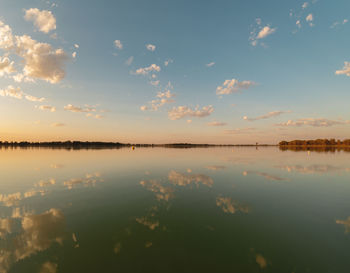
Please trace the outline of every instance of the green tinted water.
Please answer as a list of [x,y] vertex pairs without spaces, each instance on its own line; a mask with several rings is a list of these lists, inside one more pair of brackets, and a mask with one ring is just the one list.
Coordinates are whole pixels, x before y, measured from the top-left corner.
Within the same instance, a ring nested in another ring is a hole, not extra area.
[[50,273],[59,272],[233,272],[350,272],[350,153],[342,152],[329,153],[281,151],[276,147],[266,148],[241,148],[173,149],[158,148],[107,150],[79,150],[75,151],[40,149],[0,150],[0,272]]

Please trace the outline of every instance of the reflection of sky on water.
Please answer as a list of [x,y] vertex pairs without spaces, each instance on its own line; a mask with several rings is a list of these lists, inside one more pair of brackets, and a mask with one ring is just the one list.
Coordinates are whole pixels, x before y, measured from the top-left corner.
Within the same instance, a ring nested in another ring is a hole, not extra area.
[[[306,265],[298,264],[300,259],[320,254],[330,240],[338,248],[332,256],[334,263],[331,269],[348,264],[339,254],[350,250],[344,239],[350,232],[349,203],[348,194],[350,190],[349,154],[339,153],[332,154],[280,151],[276,149],[185,149],[151,149],[91,151],[50,151],[45,150],[29,151],[0,151],[4,155],[0,159],[0,273],[15,270],[19,264],[37,264],[27,272],[60,272],[62,266],[68,266],[61,256],[54,257],[52,251],[63,248],[78,264],[82,262],[75,255],[81,252],[92,262],[122,264],[136,254],[149,260],[140,260],[147,266],[152,259],[147,255],[153,251],[165,262],[175,250],[166,247],[176,244],[176,248],[182,248],[183,255],[188,255],[190,250],[207,259],[204,243],[215,250],[210,259],[234,265],[242,265],[237,269],[248,268],[250,272],[266,271],[281,272],[306,271]],[[270,246],[277,248],[283,244],[289,247],[290,256],[278,255],[266,245],[267,239],[273,237]],[[224,253],[236,253],[229,259],[219,258],[220,249],[220,245]],[[310,258],[310,266],[315,269],[319,266]],[[295,267],[287,267],[292,256]],[[286,229],[293,242],[284,236]],[[309,230],[317,230],[310,237]],[[17,166],[24,166],[20,173]],[[309,236],[310,240],[299,240]],[[83,272],[94,272],[88,268]],[[99,239],[94,239],[99,233]]]

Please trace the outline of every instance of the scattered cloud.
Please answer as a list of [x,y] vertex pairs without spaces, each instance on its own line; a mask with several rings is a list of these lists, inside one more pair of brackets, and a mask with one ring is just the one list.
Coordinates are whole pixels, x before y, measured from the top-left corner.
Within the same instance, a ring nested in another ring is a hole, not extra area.
[[294,121],[292,120],[288,120],[287,122],[276,124],[274,125],[278,126],[289,127],[287,126],[294,127],[308,126],[317,127],[330,127],[336,125],[341,125],[350,124],[350,121],[336,120],[332,120],[324,118],[302,118]]
[[52,122],[51,127],[62,127],[66,125],[63,123],[53,123]]
[[70,190],[76,187],[81,186],[95,186],[96,184],[104,181],[101,177],[101,174],[98,172],[94,172],[96,173],[86,174],[85,177],[79,178],[74,178],[64,181],[64,186],[65,186]]
[[200,109],[198,105],[195,109],[191,109],[190,107],[186,106],[180,106],[172,108],[168,113],[168,116],[170,120],[176,120],[181,119],[185,117],[196,117],[200,118],[208,116],[214,111],[214,109],[212,105],[207,105],[209,106],[205,106]]
[[36,8],[30,8],[32,9],[25,10],[25,14],[24,16],[25,20],[33,22],[35,27],[40,31],[47,34],[51,31],[56,29],[56,19],[52,13],[51,11],[45,10],[40,10]]
[[209,126],[213,126],[216,127],[221,126],[225,126],[228,124],[224,122],[213,121],[206,124]]
[[120,40],[115,40],[114,43],[114,45],[117,49],[122,50],[123,49],[123,45]]
[[225,80],[224,83],[216,88],[216,94],[219,95],[224,95],[235,93],[241,90],[249,89],[252,86],[256,85],[254,82],[250,81],[244,81],[240,82],[236,79],[231,79],[229,80]]
[[337,75],[345,75],[350,77],[350,62],[344,62],[344,66],[342,70],[338,70],[334,73]]
[[215,65],[215,62],[211,62],[205,65],[208,67],[211,67]]
[[248,128],[239,128],[227,130],[223,131],[227,134],[249,134],[256,130],[256,128],[252,128],[250,127]]
[[306,20],[312,28],[313,25],[314,26],[313,22],[314,18],[312,13],[311,13],[306,16]]
[[125,62],[126,65],[129,66],[133,63],[134,57],[132,56],[130,56]]
[[156,50],[156,46],[152,44],[146,44],[147,51],[148,50],[154,52]]
[[150,73],[151,72],[160,72],[161,70],[161,69],[158,65],[154,64],[152,64],[149,66],[144,68],[140,68],[135,71],[135,74],[138,75],[146,75]]
[[156,99],[153,100],[149,102],[149,106],[144,105],[139,108],[143,111],[149,110],[154,111],[160,110],[158,109],[160,108],[166,104],[174,103],[176,101],[172,98],[175,97],[175,94],[174,94],[170,92],[172,91],[168,90],[164,92],[158,92],[157,96],[156,94]]
[[78,44],[74,44],[74,46],[77,50],[80,46]]
[[20,81],[29,78],[34,78],[41,79],[54,84],[60,82],[65,76],[64,64],[69,58],[63,49],[54,49],[50,44],[37,42],[27,35],[17,36],[18,35],[13,35],[12,30],[9,26],[0,21],[0,49],[3,49],[8,54],[15,54],[24,59],[24,65],[22,75],[22,77],[18,76],[16,80]]
[[330,28],[334,28],[340,25],[346,25],[344,24],[348,23],[348,19],[344,19],[344,20],[340,22],[338,21],[334,22],[330,27]]
[[259,44],[263,46],[265,46],[265,44],[259,41],[276,32],[277,28],[274,28],[269,25],[262,26],[262,20],[259,18],[258,17],[255,21],[255,25],[252,26],[252,30],[251,30],[249,39],[252,46],[256,46]]
[[4,75],[10,74],[16,72],[16,69],[14,67],[14,62],[12,61],[7,57],[1,57],[0,55],[0,77]]
[[308,2],[304,2],[302,5],[302,9],[306,9],[309,5],[309,3]]
[[18,87],[16,88],[10,85],[5,89],[0,89],[0,96],[6,97],[10,97],[18,99],[22,99],[23,97],[23,93],[20,87]]
[[244,120],[250,121],[254,121],[264,119],[268,119],[270,118],[279,116],[283,114],[289,113],[292,111],[273,111],[271,112],[270,112],[264,115],[253,118],[250,118],[246,116],[243,117]]
[[37,108],[44,111],[46,111],[55,112],[56,110],[56,108],[52,106],[48,105],[42,105],[38,107]]
[[166,59],[168,60],[164,61],[164,65],[167,66],[171,63],[173,63],[173,60],[171,59]]

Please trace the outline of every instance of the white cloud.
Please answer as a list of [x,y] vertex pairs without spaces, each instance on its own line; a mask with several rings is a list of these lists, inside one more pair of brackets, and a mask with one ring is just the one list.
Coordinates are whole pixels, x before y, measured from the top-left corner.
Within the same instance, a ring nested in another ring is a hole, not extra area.
[[5,74],[10,74],[16,72],[16,70],[13,65],[14,65],[14,62],[9,59],[8,57],[1,57],[0,55],[0,76],[7,75]]
[[344,62],[344,66],[342,70],[338,70],[334,73],[337,75],[345,75],[350,77],[350,62]]
[[309,3],[308,2],[304,2],[302,5],[302,9],[306,9],[308,7]]
[[37,102],[41,102],[45,101],[45,98],[42,97],[40,98],[30,95],[25,95],[25,97],[28,101]]
[[24,59],[23,76],[27,78],[37,78],[53,83],[57,83],[63,79],[65,75],[64,64],[68,57],[62,49],[53,49],[50,44],[37,42],[27,35],[18,36],[12,34],[11,28],[0,21],[0,48],[8,52],[7,54],[13,53]]
[[42,11],[36,8],[32,8],[25,11],[25,17],[24,15],[25,20],[33,22],[36,28],[40,31],[45,33],[49,33],[51,31],[56,29],[56,20],[54,16],[51,11],[46,10],[42,10]]
[[276,30],[276,28],[272,28],[268,26],[266,26],[262,28],[259,32],[256,38],[257,39],[262,39],[268,36],[269,35],[273,34]]
[[302,118],[294,121],[292,120],[288,120],[287,122],[283,123],[276,124],[276,126],[281,126],[285,127],[289,126],[294,127],[308,126],[317,127],[330,127],[336,125],[341,125],[350,124],[350,121],[336,120],[331,120],[324,118]]
[[256,130],[256,128],[251,128],[252,127],[248,128],[239,128],[228,130],[223,131],[227,134],[249,134]]
[[78,49],[80,46],[78,44],[74,44],[74,47]]
[[123,45],[120,40],[115,40],[114,43],[115,47],[120,50],[123,49]]
[[224,122],[213,121],[206,124],[209,126],[225,126],[228,124]]
[[63,123],[55,123],[51,124],[51,127],[63,127],[66,125]]
[[135,71],[135,74],[138,75],[146,75],[150,72],[157,72],[161,71],[161,69],[158,65],[154,64],[152,64],[149,66],[144,68],[140,68]]
[[306,21],[310,23],[309,24],[311,27],[315,25],[313,23],[314,18],[312,13],[308,14],[306,17]]
[[18,99],[22,99],[24,94],[21,89],[22,88],[18,87],[16,88],[10,85],[5,89],[0,89],[0,96],[6,97],[10,97]]
[[150,81],[150,84],[154,86],[158,86],[160,82],[159,80],[154,80],[156,81]]
[[[249,40],[251,41],[251,45],[253,46],[257,46],[259,44],[259,40],[263,39],[272,34],[276,32],[277,28],[273,28],[269,25],[262,26],[262,22],[260,18],[257,18],[256,20],[255,27],[254,25],[252,31],[251,29]],[[260,41],[260,45],[265,46],[265,44],[261,42]]]
[[46,111],[55,112],[56,110],[56,108],[52,106],[48,105],[42,105],[38,107],[37,108],[44,111]]
[[11,85],[10,85],[5,89],[1,89],[0,92],[0,96],[7,97],[12,97],[18,99],[22,99],[23,97],[27,100],[33,102],[41,102],[45,101],[45,98],[40,98],[27,94],[22,91],[20,87],[18,87],[16,88]]
[[250,121],[254,121],[264,119],[266,119],[279,116],[286,113],[290,113],[290,111],[271,111],[273,112],[268,112],[267,114],[253,118],[249,118],[246,116],[243,117],[244,120]]
[[170,120],[177,120],[186,117],[198,117],[200,118],[208,116],[214,111],[214,109],[212,105],[207,105],[209,106],[205,106],[200,109],[198,105],[195,109],[191,109],[190,107],[186,106],[180,106],[172,108],[168,113],[168,116]]
[[215,62],[211,62],[205,65],[208,67],[211,67],[215,65]]
[[152,51],[152,52],[156,50],[156,46],[151,44],[147,44],[146,46],[147,50]]
[[171,63],[173,63],[173,60],[171,59],[167,59],[164,63],[165,66],[167,66]]
[[160,110],[158,109],[160,108],[166,104],[174,103],[176,101],[172,98],[176,96],[169,90],[168,90],[164,92],[158,92],[156,99],[153,100],[149,102],[149,106],[144,105],[139,108],[143,111],[149,110],[154,111]]
[[95,112],[96,110],[96,108],[92,106],[86,106],[85,108],[77,106],[71,105],[73,104],[69,104],[65,106],[64,105],[64,110],[74,112],[86,112],[84,113],[91,112]]
[[313,21],[313,13],[312,15],[311,13],[306,16],[306,21],[309,22]]
[[73,58],[76,58],[77,52],[73,52],[72,55]]
[[255,83],[251,81],[244,81],[240,82],[236,79],[233,79],[229,80],[225,80],[223,84],[222,85],[217,87],[216,92],[217,95],[221,95],[235,93],[241,90],[250,88],[250,87],[255,85]]
[[129,66],[131,65],[134,59],[133,55],[132,57],[131,55],[125,62],[126,65]]

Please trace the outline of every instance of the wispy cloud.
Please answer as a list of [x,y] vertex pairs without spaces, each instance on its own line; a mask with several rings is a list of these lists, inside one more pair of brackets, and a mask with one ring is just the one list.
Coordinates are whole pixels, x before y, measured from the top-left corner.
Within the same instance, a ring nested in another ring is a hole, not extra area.
[[258,42],[262,39],[264,39],[268,36],[276,32],[277,28],[274,28],[269,25],[262,26],[262,21],[259,17],[255,20],[255,24],[252,26],[252,30],[251,30],[249,39],[252,46],[256,46],[260,44],[260,45],[265,46],[265,44],[261,42]]
[[215,65],[215,62],[211,62],[205,65],[208,67],[211,67]]
[[51,31],[56,29],[56,19],[50,10],[40,10],[36,8],[30,8],[32,9],[25,10],[25,14],[24,16],[25,20],[33,22],[34,26],[40,31],[44,33],[48,33]]
[[18,99],[20,99],[24,98],[29,101],[34,102],[41,102],[45,101],[45,98],[40,98],[27,94],[22,91],[20,87],[14,87],[11,85],[8,86],[8,87],[4,89],[0,89],[0,96],[6,97],[10,97]]
[[66,125],[63,123],[53,123],[52,122],[51,127],[63,127]]
[[164,61],[164,65],[167,66],[171,63],[173,63],[173,60],[171,59],[166,59],[168,60]]
[[241,90],[245,90],[255,85],[255,83],[251,81],[244,81],[240,82],[236,79],[232,79],[228,80],[225,80],[224,83],[216,88],[216,94],[219,95],[224,95],[235,93]]
[[153,111],[157,111],[163,106],[166,104],[174,103],[176,101],[173,99],[175,96],[176,95],[170,92],[172,91],[168,90],[164,92],[158,92],[157,96],[156,94],[156,99],[153,100],[148,103],[149,104],[148,106],[146,105],[141,106],[140,109],[143,111],[149,110]]
[[246,116],[243,117],[244,120],[250,121],[254,121],[264,119],[268,119],[270,118],[279,116],[283,114],[289,113],[292,111],[273,111],[271,112],[270,112],[264,115],[253,118],[250,118]]
[[114,43],[114,45],[117,49],[122,50],[123,49],[123,45],[121,41],[119,40],[115,40]]
[[228,124],[224,122],[213,121],[206,124],[209,126],[215,126],[213,127],[225,126]]
[[310,26],[314,26],[313,22],[314,18],[313,14],[311,13],[306,16],[306,20],[309,24]]
[[196,117],[200,118],[209,116],[214,110],[213,106],[212,105],[208,105],[201,108],[198,106],[193,109],[187,106],[180,106],[172,108],[168,113],[168,116],[170,120],[176,120],[181,119],[187,117]]
[[223,131],[227,134],[249,134],[256,130],[256,128],[249,127],[247,128],[239,128],[227,130]]
[[334,73],[337,75],[345,75],[350,77],[350,62],[344,62],[344,66],[343,69],[339,70],[338,70]]
[[330,127],[336,125],[341,125],[350,124],[350,121],[336,120],[332,120],[324,118],[302,118],[294,121],[292,120],[287,120],[289,121],[283,123],[275,124],[277,126],[282,126],[299,127],[303,126],[322,127]]
[[147,50],[152,51],[152,52],[156,50],[156,46],[152,44],[147,44],[145,45]]
[[126,65],[129,66],[133,63],[134,57],[132,56],[130,56],[125,62]]
[[344,19],[344,20],[340,22],[338,21],[334,22],[330,27],[330,28],[334,28],[340,25],[346,25],[344,24],[348,23],[348,19]]
[[42,105],[40,106],[35,106],[39,109],[45,111],[55,112],[56,111],[56,107],[55,107],[48,105]]
[[154,64],[151,64],[150,66],[142,68],[137,69],[134,73],[134,74],[139,75],[146,75],[150,73],[151,72],[160,72],[161,70],[161,69],[158,65]]

